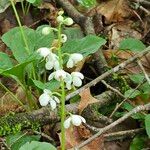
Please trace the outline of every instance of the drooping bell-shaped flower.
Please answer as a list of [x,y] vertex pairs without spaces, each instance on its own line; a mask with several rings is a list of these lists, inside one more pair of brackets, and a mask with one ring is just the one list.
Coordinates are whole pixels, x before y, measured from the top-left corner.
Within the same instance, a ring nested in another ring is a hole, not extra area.
[[83,59],[83,55],[79,53],[75,53],[71,54],[67,63],[67,68],[72,68],[73,67],[79,62]]
[[84,78],[83,74],[79,72],[73,72],[71,73],[73,85],[77,87],[80,87],[82,85],[82,81]]
[[41,47],[43,48],[39,48],[37,51],[41,56],[45,58],[51,53],[51,49],[46,47]]
[[70,115],[70,117],[64,121],[64,126],[66,129],[70,127],[71,125],[80,126],[80,125],[83,123],[81,122],[86,123],[86,121],[82,116],[78,115]]
[[54,68],[56,70],[60,69],[59,60],[58,56],[56,55],[57,54],[51,53],[47,56],[46,61],[45,68],[48,70],[50,70]]
[[52,110],[54,110],[56,107],[57,103],[60,103],[59,99],[55,96],[53,96],[51,91],[46,89],[44,89],[44,93],[39,97],[39,101],[41,106],[45,106],[50,105]]
[[59,70],[57,70],[49,75],[48,79],[49,81],[53,79],[53,78],[58,81],[64,80],[66,78],[67,74],[68,73],[61,69]]

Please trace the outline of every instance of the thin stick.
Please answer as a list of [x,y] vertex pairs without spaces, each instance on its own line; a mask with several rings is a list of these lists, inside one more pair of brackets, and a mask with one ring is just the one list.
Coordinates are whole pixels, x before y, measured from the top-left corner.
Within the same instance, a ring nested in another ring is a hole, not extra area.
[[141,61],[139,59],[137,62],[139,66],[143,72],[148,83],[150,86],[150,79],[143,66]]
[[98,132],[94,135],[80,144],[74,148],[74,150],[78,150],[86,145],[92,141],[96,138],[98,137],[107,131],[111,129],[125,120],[134,114],[144,110],[150,110],[150,103],[149,103],[145,105],[142,105],[138,106],[129,112],[127,113],[122,117],[115,121],[109,125],[105,127],[100,129],[99,132]]

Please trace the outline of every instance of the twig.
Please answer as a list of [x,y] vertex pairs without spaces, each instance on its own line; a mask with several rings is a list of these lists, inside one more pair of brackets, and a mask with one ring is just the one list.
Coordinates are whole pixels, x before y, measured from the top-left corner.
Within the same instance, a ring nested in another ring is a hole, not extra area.
[[100,129],[99,132],[94,135],[80,144],[74,148],[74,149],[78,150],[83,147],[89,143],[102,134],[110,129],[111,129],[125,120],[134,114],[144,110],[150,110],[150,103],[149,103],[145,105],[142,105],[138,106],[129,112],[127,113],[122,117],[115,121],[109,125],[105,127]]
[[101,82],[108,88],[112,91],[116,93],[120,96],[124,98],[125,98],[123,94],[118,90],[114,88],[108,84],[107,85],[106,81],[102,80]]
[[131,138],[137,134],[141,133],[145,130],[142,128],[138,128],[140,129],[135,129],[123,131],[116,132],[105,134],[104,135],[105,141],[112,141],[120,139],[124,139],[130,137],[131,137]]
[[139,53],[138,53],[132,57],[131,57],[127,60],[125,61],[113,68],[104,73],[92,81],[82,87],[66,96],[66,101],[67,101],[71,98],[78,94],[85,89],[89,88],[90,87],[95,85],[102,80],[107,77],[111,74],[116,72],[122,69],[123,69],[129,64],[134,61],[138,58],[142,57],[143,56],[149,52],[150,52],[150,46],[148,47],[143,51]]
[[54,141],[51,137],[44,133],[43,132],[33,131],[34,133],[40,135],[45,138],[47,139],[52,143],[54,143]]
[[143,66],[140,60],[137,61],[137,62],[139,66],[143,72],[148,83],[150,86],[150,79]]

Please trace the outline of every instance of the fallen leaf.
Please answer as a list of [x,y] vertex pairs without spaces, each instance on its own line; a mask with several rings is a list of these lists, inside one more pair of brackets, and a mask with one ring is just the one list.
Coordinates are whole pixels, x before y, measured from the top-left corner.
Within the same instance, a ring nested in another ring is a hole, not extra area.
[[[66,139],[66,149],[69,150],[73,150],[73,147],[78,145],[84,141],[86,139],[83,139],[80,135],[79,131],[78,130],[79,127],[74,127],[67,129],[65,133],[66,137],[65,135]],[[83,150],[102,150],[104,145],[104,139],[101,135],[101,137],[99,137],[93,140],[93,141],[86,145],[82,148],[80,149]],[[61,133],[58,134],[60,139],[61,136]]]
[[104,17],[105,16],[107,22],[117,22],[124,21],[124,18],[126,18],[130,16],[131,16],[131,11],[127,3],[127,1],[123,0],[110,0],[105,2],[99,3],[101,4],[97,7],[97,11],[100,15],[101,13]]
[[98,102],[98,100],[92,96],[89,88],[88,88],[84,90],[79,94],[81,96],[81,100],[78,106],[79,111],[80,115],[82,111],[90,104]]

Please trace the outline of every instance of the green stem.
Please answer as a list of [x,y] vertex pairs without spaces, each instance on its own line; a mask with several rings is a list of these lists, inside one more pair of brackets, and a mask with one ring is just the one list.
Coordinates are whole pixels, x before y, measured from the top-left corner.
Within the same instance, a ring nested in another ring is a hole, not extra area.
[[[66,97],[65,92],[65,85],[64,80],[61,80],[61,91],[62,89],[61,98],[61,150],[65,150],[65,132],[64,123],[66,115],[65,112],[65,95]],[[58,45],[59,43],[58,48],[59,63],[62,70],[63,68],[63,58],[61,50],[61,24],[59,24],[58,31]]]
[[31,4],[29,2],[26,8],[25,13],[27,15],[29,11]]
[[[18,14],[14,3],[13,0],[9,0],[11,1],[11,4],[13,8],[17,21],[18,22],[22,37],[25,45],[27,54],[29,55],[30,54],[30,50],[28,44],[25,34],[23,30],[23,27],[22,27],[20,19]],[[36,79],[35,70],[33,65],[32,63],[32,68],[33,78]]]
[[30,54],[30,53],[27,41],[24,33],[23,28],[21,24],[20,19],[18,14],[14,3],[13,0],[9,0],[11,1],[11,4],[13,8],[17,21],[19,25],[22,36],[23,40],[25,44],[27,53]]
[[21,5],[23,13],[24,16],[25,14],[25,10],[23,1],[21,1]]
[[12,92],[4,85],[0,82],[0,86],[7,92],[9,93],[16,102],[26,109],[24,105]]

